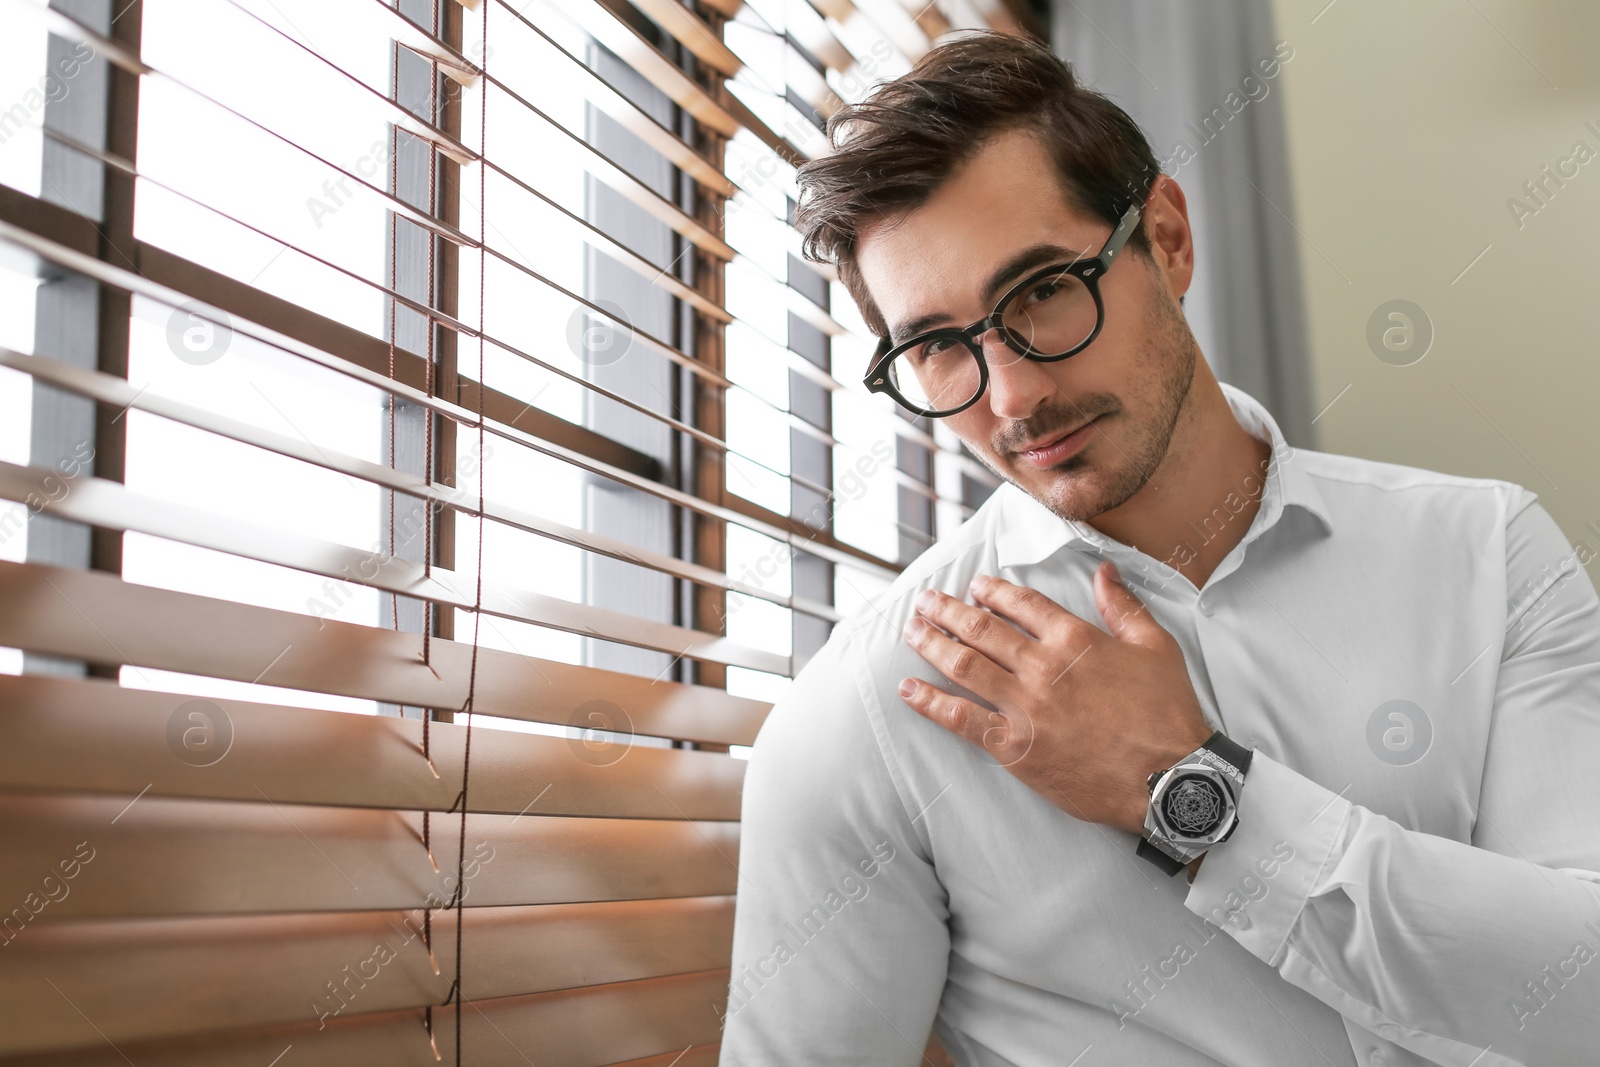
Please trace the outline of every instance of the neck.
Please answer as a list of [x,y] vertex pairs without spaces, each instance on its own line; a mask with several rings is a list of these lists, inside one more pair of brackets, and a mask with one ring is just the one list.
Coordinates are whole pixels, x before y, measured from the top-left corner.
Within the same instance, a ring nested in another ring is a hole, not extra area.
[[1166,455],[1145,486],[1128,501],[1088,521],[1095,529],[1175,568],[1199,589],[1250,528],[1261,503],[1272,446],[1254,437],[1240,425],[1204,358],[1196,359],[1194,379]]

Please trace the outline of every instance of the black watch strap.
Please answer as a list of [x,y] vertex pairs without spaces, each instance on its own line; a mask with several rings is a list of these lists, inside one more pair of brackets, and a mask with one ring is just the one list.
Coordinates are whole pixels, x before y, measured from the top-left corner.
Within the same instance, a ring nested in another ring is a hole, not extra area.
[[1247,771],[1253,751],[1234,742],[1220,731],[1215,731],[1202,745],[1234,766],[1243,774]]
[[1167,855],[1145,838],[1141,836],[1136,846],[1136,855],[1152,862],[1169,877],[1175,875],[1181,870],[1185,868],[1186,864]]

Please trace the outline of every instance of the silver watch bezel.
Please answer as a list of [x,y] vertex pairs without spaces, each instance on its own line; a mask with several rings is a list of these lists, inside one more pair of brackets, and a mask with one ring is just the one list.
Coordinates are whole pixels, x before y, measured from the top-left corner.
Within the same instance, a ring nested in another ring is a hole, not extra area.
[[[1151,789],[1144,826],[1146,840],[1174,859],[1187,862],[1196,858],[1210,847],[1227,839],[1238,823],[1238,794],[1244,783],[1244,774],[1235,767],[1209,749],[1202,747],[1162,773]],[[1160,801],[1179,779],[1191,775],[1200,776],[1216,784],[1224,799],[1224,810],[1215,830],[1203,836],[1191,836],[1177,832],[1165,819]]]

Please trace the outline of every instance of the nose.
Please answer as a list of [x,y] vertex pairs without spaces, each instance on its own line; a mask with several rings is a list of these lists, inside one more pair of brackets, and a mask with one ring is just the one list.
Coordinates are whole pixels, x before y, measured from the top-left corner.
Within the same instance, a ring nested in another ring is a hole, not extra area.
[[986,400],[996,417],[1009,420],[1025,420],[1043,402],[1056,392],[1056,385],[1043,364],[1026,359],[1005,343],[998,329],[992,329],[980,338],[989,374]]

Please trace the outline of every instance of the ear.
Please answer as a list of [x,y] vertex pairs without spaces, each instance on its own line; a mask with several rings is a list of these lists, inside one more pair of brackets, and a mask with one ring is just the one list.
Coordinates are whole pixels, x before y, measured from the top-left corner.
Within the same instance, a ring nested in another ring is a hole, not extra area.
[[1194,270],[1194,248],[1185,195],[1175,179],[1164,174],[1157,177],[1146,203],[1143,224],[1151,246],[1151,256],[1172,293],[1180,302],[1192,282]]

